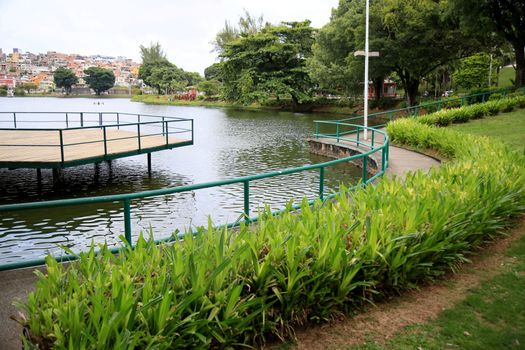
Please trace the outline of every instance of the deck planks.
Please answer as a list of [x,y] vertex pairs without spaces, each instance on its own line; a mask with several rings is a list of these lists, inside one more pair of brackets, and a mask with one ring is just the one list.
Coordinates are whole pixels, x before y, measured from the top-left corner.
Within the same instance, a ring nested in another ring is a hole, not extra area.
[[[0,130],[0,162],[17,164],[27,162],[43,164],[61,162],[60,136],[59,131],[38,130],[14,130]],[[64,162],[79,161],[85,159],[105,156],[103,128],[98,128],[63,130],[64,156]],[[171,148],[177,144],[191,141],[170,137],[166,140],[166,136],[141,134],[139,147],[138,133],[124,130],[106,129],[107,145],[107,155],[114,156],[123,155],[130,152],[151,149],[164,146]],[[70,144],[83,143],[78,145]]]

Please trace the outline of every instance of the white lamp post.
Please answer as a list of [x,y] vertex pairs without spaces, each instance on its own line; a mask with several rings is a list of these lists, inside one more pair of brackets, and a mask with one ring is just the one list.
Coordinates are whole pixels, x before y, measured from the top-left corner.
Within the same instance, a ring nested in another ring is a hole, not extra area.
[[378,57],[380,52],[369,52],[369,0],[366,0],[366,8],[365,31],[365,51],[356,51],[353,55],[358,56],[365,55],[365,62],[364,85],[364,128],[364,140],[368,140],[367,126],[368,128],[368,85],[369,79],[368,75],[369,57]]

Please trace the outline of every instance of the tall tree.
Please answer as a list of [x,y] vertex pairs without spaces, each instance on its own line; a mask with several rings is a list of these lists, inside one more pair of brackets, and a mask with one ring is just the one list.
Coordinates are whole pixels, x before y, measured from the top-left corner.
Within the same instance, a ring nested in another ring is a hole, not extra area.
[[242,36],[253,34],[261,30],[264,25],[264,20],[262,15],[258,16],[258,17],[251,14],[244,8],[244,14],[238,18],[238,26],[232,25],[229,21],[225,21],[225,26],[216,35],[215,39],[210,43],[214,46],[214,50],[220,55],[224,52],[227,44],[232,42]]
[[284,22],[276,27],[268,25],[259,32],[246,35],[228,44],[223,55],[222,76],[224,83],[225,98],[245,103],[261,102],[273,96],[278,97],[284,94],[290,95],[292,102],[292,109],[297,110],[301,109],[301,103],[311,98],[313,86],[306,68],[306,61],[311,55],[311,47],[313,43],[315,30],[310,26],[310,20],[301,22]]
[[62,67],[60,67],[55,71],[53,76],[55,85],[60,88],[64,88],[66,95],[70,94],[72,86],[78,83],[78,78],[72,70]]
[[457,12],[461,14],[465,28],[473,32],[480,32],[486,39],[490,36],[486,34],[492,31],[512,46],[514,50],[516,66],[515,81],[515,86],[518,87],[525,85],[525,1],[521,0],[453,0]]
[[141,55],[142,63],[157,63],[167,61],[166,56],[159,42],[154,43],[150,43],[150,46],[148,47],[141,45],[139,46]]
[[[460,30],[458,16],[450,10],[448,0],[384,0],[372,2],[370,9],[370,50],[380,51],[380,57],[370,60],[372,76],[376,78],[390,71],[395,72],[401,81],[407,97],[407,101],[411,106],[415,103],[421,79],[440,66],[479,50],[478,42],[471,39]],[[337,73],[338,84],[345,86],[344,75],[355,82],[355,73],[362,61],[352,57],[353,51],[364,48],[364,0],[341,0],[338,7],[333,13],[330,23],[321,30],[318,43],[319,47],[314,49],[317,62],[328,71],[332,70]],[[323,34],[325,30],[326,34],[323,44]],[[335,34],[334,38],[329,37],[331,33]],[[323,79],[329,79],[325,73]],[[323,75],[322,71],[317,76]]]
[[96,67],[91,67],[83,71],[86,75],[84,78],[85,82],[95,91],[96,95],[101,95],[101,93],[108,90],[114,86],[115,82],[115,76],[112,70]]

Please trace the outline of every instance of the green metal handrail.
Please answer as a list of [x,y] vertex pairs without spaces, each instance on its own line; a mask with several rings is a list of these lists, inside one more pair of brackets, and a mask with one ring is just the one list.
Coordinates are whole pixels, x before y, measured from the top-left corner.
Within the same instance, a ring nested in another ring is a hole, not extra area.
[[[128,245],[133,246],[131,220],[131,204],[132,200],[166,195],[234,184],[243,184],[243,213],[241,217],[247,223],[258,221],[258,216],[250,216],[250,182],[270,178],[312,170],[320,170],[318,197],[322,200],[333,198],[335,194],[326,197],[324,187],[324,174],[327,167],[360,159],[363,163],[363,170],[361,180],[357,186],[365,186],[384,174],[388,165],[388,154],[389,138],[385,132],[372,128],[368,128],[373,134],[380,133],[383,137],[383,142],[374,144],[356,143],[359,145],[365,145],[369,147],[368,151],[352,156],[321,163],[292,168],[223,180],[209,182],[198,184],[174,187],[124,194],[47,201],[0,205],[0,212],[41,209],[113,202],[118,202],[122,203],[124,215],[124,237]],[[368,177],[367,163],[370,155],[381,151],[382,163],[378,171],[373,177]],[[0,265],[0,271],[10,269],[41,265],[45,263],[44,258]],[[59,261],[74,260],[75,256],[66,255],[55,258]],[[156,241],[165,242],[175,238],[172,236]],[[231,227],[239,225],[240,221],[225,225]],[[186,233],[179,233],[177,237],[182,238]],[[283,211],[282,209],[272,213],[276,215]],[[348,142],[356,142],[356,140],[344,139]],[[113,252],[118,252],[120,248],[115,248]],[[353,125],[360,128],[365,129],[361,126]]]
[[[152,147],[143,150],[141,142],[142,137],[154,136],[149,132],[145,133],[141,126],[162,128],[162,133],[157,134],[165,137],[165,143],[161,146],[155,146],[154,149],[162,148],[160,149],[170,148],[176,145],[189,145],[194,143],[193,119],[144,114],[140,114],[113,112],[0,112],[0,116],[3,114],[12,115],[13,119],[13,127],[7,128],[0,128],[0,131],[9,131],[13,130],[22,131],[43,131],[56,132],[57,138],[56,144],[31,144],[27,143],[13,144],[0,144],[1,148],[10,147],[56,147],[57,151],[60,155],[60,160],[56,162],[43,164],[22,162],[0,162],[0,166],[21,168],[26,167],[62,167],[82,164],[83,160],[68,160],[65,156],[65,148],[69,146],[76,146],[86,144],[103,143],[104,154],[99,157],[98,161],[109,160],[108,147],[108,142],[126,139],[136,139],[138,146],[138,153],[143,153]],[[66,128],[30,128],[20,127],[20,123],[28,121],[22,121],[16,117],[21,114],[30,114],[34,115],[43,114],[62,114],[66,117],[64,121]],[[68,143],[64,143],[64,136],[69,130],[100,129],[102,133],[100,139],[91,141]],[[107,128],[113,128],[120,129],[124,127],[135,127],[137,132],[136,136],[112,138],[107,137]],[[178,134],[181,133],[188,133],[188,138],[184,140],[169,143],[169,135]],[[94,121],[97,125],[85,125],[93,120],[86,120],[83,115],[92,115],[93,113],[99,116],[98,120]],[[80,126],[70,126],[71,121],[69,116],[76,113],[80,119],[73,121],[80,124]],[[121,120],[120,116],[129,116],[137,118],[137,122],[128,122]],[[103,119],[105,115],[116,115],[116,123],[111,119],[108,124],[108,118]],[[190,123],[190,127],[181,127],[173,126],[182,123]],[[141,117],[145,117],[152,121],[147,121],[141,120]],[[119,156],[111,154],[111,158]]]

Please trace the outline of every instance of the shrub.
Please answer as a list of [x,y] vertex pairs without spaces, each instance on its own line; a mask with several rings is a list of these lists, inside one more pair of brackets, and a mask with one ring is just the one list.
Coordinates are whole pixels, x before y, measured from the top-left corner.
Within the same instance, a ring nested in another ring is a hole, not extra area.
[[446,126],[452,123],[460,123],[465,122],[471,119],[477,119],[486,116],[492,116],[498,114],[500,111],[505,112],[510,112],[516,107],[525,108],[525,95],[512,98],[507,98],[495,100],[483,103],[466,106],[461,108],[445,109],[429,114],[418,117],[417,119],[421,124],[440,126]]
[[209,227],[170,245],[157,246],[150,240],[139,239],[135,249],[125,248],[121,254],[113,256],[105,245],[98,256],[93,249],[80,255],[80,259],[66,267],[47,257],[47,276],[39,272],[37,286],[23,306],[27,319],[26,342],[38,343],[41,348],[65,348],[72,344],[79,348],[103,349],[124,348],[225,348],[242,344],[262,343],[267,336],[289,337],[296,326],[309,322],[324,321],[361,303],[412,286],[417,282],[437,277],[466,259],[466,254],[501,230],[511,217],[525,211],[525,155],[509,152],[506,147],[482,138],[421,124],[417,119],[401,119],[388,125],[387,130],[393,141],[419,148],[432,149],[455,160],[427,173],[420,171],[408,173],[406,179],[386,178],[372,186],[351,191],[343,190],[334,201],[316,202],[312,208],[303,200],[300,212],[287,211],[275,218],[268,210],[261,212],[261,219],[251,227],[243,225],[238,231]]
[[498,100],[504,97],[503,96],[501,93],[494,93],[490,95],[489,100],[490,101]]

